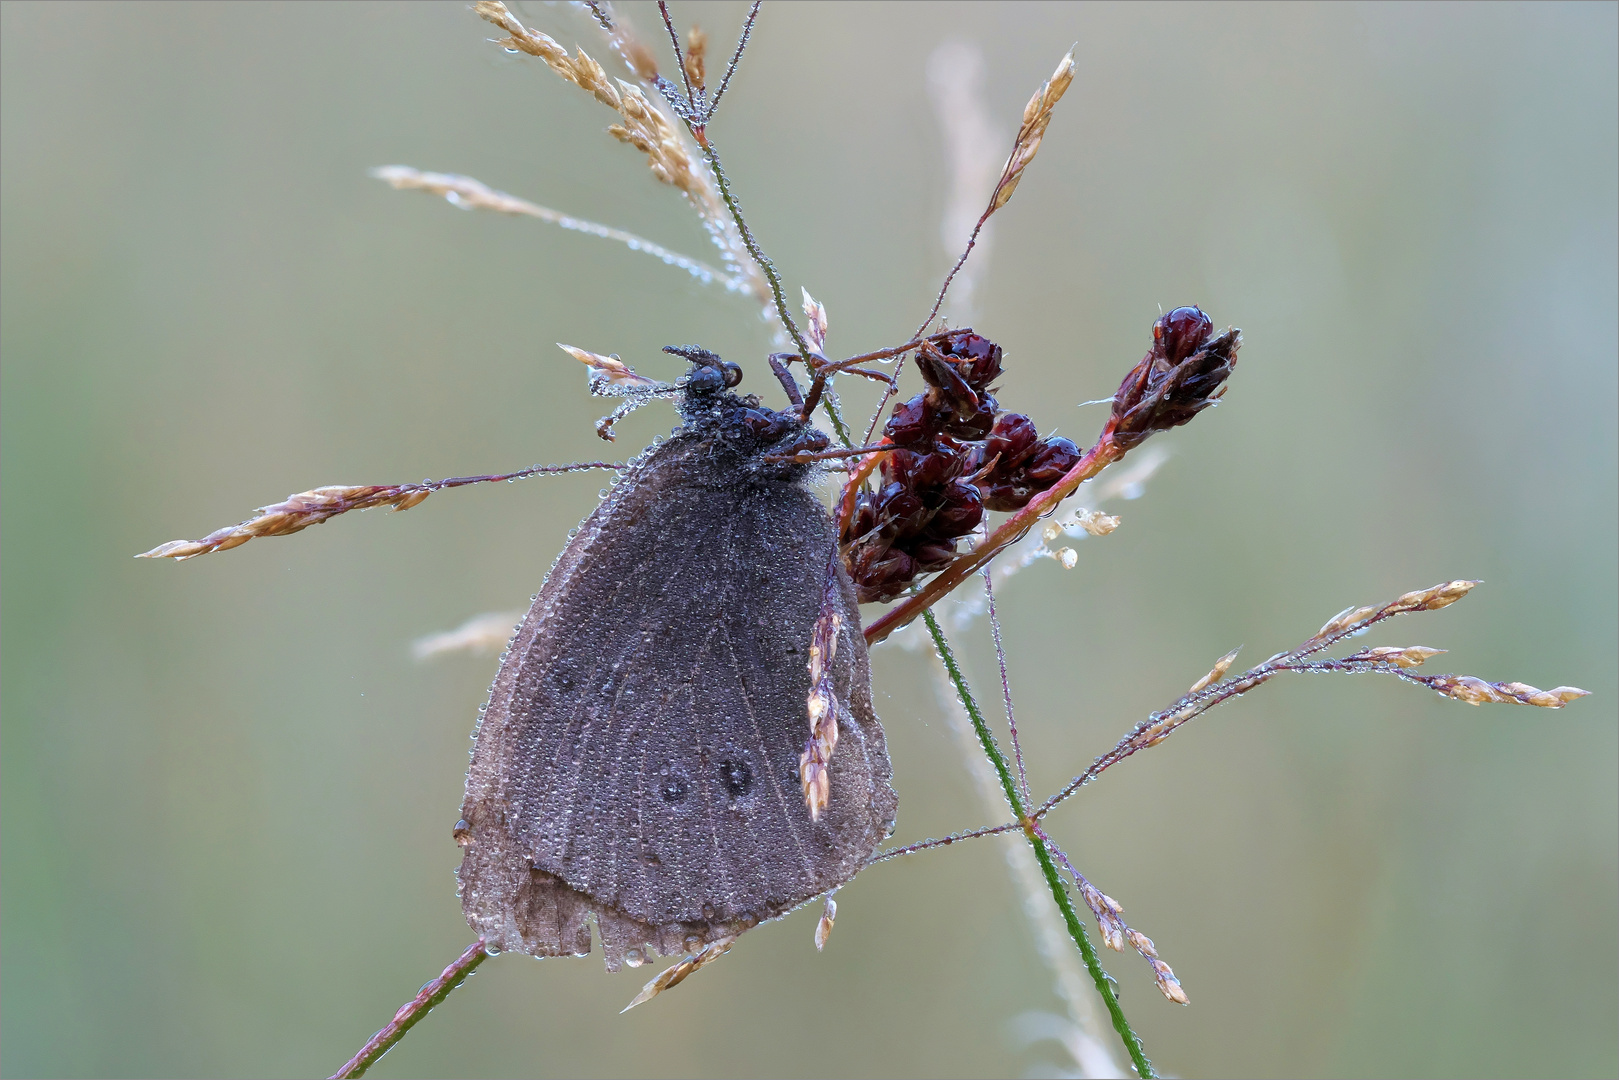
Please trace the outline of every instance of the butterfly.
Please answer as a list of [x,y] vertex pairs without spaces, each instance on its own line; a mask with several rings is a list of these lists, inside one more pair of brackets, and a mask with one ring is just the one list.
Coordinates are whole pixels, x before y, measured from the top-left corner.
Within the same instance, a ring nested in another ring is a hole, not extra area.
[[[669,348],[692,361],[686,379],[661,391],[674,395],[685,423],[642,454],[571,537],[508,646],[477,728],[456,837],[466,850],[458,874],[463,910],[488,950],[547,956],[588,954],[593,915],[609,972],[653,958],[727,948],[738,935],[844,885],[893,830],[897,803],[883,731],[872,705],[870,672],[854,587],[837,556],[835,525],[807,486],[812,469],[792,455],[828,445],[801,409],[777,412],[732,392],[741,370],[698,347]],[[817,694],[835,713],[828,757],[805,745],[807,703],[813,721]]]

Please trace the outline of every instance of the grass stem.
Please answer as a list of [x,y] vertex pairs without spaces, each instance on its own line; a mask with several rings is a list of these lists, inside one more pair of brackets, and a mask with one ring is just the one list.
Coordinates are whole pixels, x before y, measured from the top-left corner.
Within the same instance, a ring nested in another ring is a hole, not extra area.
[[1111,978],[1104,969],[1062,881],[1046,844],[1028,818],[1009,764],[983,717],[951,648],[933,612],[926,609],[923,618],[949,678],[998,777],[1008,803],[1019,822],[1026,822],[1024,833],[1033,850],[1055,902],[1092,978],[1108,1010],[1111,1019],[1139,1076],[1145,1079],[1156,1076],[1139,1039],[1122,1011]]

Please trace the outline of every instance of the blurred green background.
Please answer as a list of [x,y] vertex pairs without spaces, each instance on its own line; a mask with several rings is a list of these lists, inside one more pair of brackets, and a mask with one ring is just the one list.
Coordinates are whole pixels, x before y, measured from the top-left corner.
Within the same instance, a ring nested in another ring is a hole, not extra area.
[[[1130,761],[1054,815],[1050,828],[1177,970],[1194,1004],[1167,1005],[1135,956],[1105,957],[1156,1064],[1173,1075],[1613,1075],[1619,1064],[1616,682],[1616,110],[1616,6],[878,6],[768,5],[714,132],[759,237],[787,276],[826,302],[839,354],[899,342],[920,319],[948,262],[938,238],[950,177],[923,71],[944,41],[981,48],[989,112],[1007,140],[1026,98],[1076,40],[1077,77],[983,264],[975,322],[1008,350],[1002,401],[1085,443],[1123,371],[1142,355],[1159,309],[1196,302],[1247,337],[1227,402],[1158,442],[1175,452],[1110,538],[1081,543],[1078,568],[1032,565],[1000,592],[1034,787],[1050,791],[1241,642],[1249,664],[1299,641],[1336,611],[1458,576],[1488,581],[1459,607],[1394,623],[1363,643],[1449,647],[1430,667],[1595,692],[1563,712],[1460,705],[1387,680],[1298,680],[1269,686]],[[551,343],[567,340],[669,376],[659,345],[697,340],[747,365],[748,387],[777,400],[761,360],[769,335],[749,304],[606,241],[390,191],[366,171],[391,162],[454,172],[712,260],[694,216],[603,130],[612,114],[529,59],[504,55],[465,5],[35,5],[0,8],[3,407],[3,1058],[5,1075],[327,1075],[468,942],[450,876],[467,738],[496,660],[412,661],[410,642],[482,611],[522,608],[601,485],[599,474],[444,494],[399,518],[370,514],[176,566],[129,558],[315,484],[393,482],[600,456],[583,376]],[[1028,1042],[1029,1014],[1062,1012],[994,840],[876,867],[843,891],[837,933],[818,956],[810,910],[750,933],[725,961],[634,1014],[617,1016],[646,973],[604,978],[598,961],[494,960],[382,1063],[376,1075],[1049,1075],[1075,1067],[1056,1042]],[[873,654],[907,840],[986,822],[919,649]],[[528,6],[530,22],[608,59],[588,22],[566,6]],[[959,642],[986,701],[997,696],[982,622]],[[675,12],[732,41],[743,6],[693,4]],[[673,421],[650,407],[622,424],[615,453],[629,454]]]

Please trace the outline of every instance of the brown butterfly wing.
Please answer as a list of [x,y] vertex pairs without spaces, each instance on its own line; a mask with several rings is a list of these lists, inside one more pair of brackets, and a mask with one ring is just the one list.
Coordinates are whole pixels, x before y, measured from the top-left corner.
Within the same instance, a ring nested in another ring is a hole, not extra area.
[[831,803],[812,823],[795,773],[806,737],[807,649],[836,543],[831,521],[798,477],[747,468],[748,462],[714,432],[677,436],[648,453],[580,528],[550,573],[503,662],[476,737],[463,812],[472,838],[461,872],[463,905],[473,926],[495,946],[548,956],[589,950],[583,912],[595,911],[611,968],[628,949],[679,952],[777,916],[850,879],[892,827],[895,802],[884,738],[871,704],[869,669],[853,591],[845,577],[837,599],[844,620],[833,668],[837,696],[846,708],[831,766]]

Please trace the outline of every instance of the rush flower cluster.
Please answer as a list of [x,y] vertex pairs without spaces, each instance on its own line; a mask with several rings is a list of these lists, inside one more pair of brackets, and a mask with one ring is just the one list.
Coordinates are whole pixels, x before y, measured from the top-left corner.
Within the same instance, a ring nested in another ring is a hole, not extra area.
[[955,558],[957,541],[977,528],[986,510],[1014,511],[1057,482],[1082,457],[1079,449],[1066,438],[1042,437],[1026,415],[1001,410],[990,385],[1003,374],[1001,346],[965,328],[924,342],[917,351],[916,364],[927,390],[894,408],[884,429],[884,442],[895,449],[884,451],[880,466],[881,483],[875,492],[861,490],[840,531],[845,564],[863,602],[889,600],[899,595],[920,574],[943,568]]

